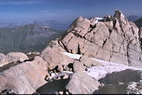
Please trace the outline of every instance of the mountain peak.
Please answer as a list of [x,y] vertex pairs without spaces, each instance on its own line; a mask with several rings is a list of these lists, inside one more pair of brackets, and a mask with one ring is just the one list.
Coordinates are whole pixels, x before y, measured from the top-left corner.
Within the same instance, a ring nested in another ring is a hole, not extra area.
[[120,21],[118,22],[123,22],[125,25],[128,21],[128,20],[125,16],[120,10],[116,10],[114,16],[116,18]]
[[[70,53],[78,53],[79,50],[81,54],[102,59],[109,61],[111,61],[124,64],[129,64],[133,65],[135,64],[134,59],[136,62],[135,56],[130,53],[133,52],[132,48],[136,49],[134,50],[138,52],[140,52],[137,54],[138,53],[134,53],[141,59],[140,53],[141,51],[139,41],[138,33],[139,29],[134,24],[130,24],[127,19],[121,11],[117,10],[116,9],[114,16],[109,16],[105,18],[101,18],[101,20],[98,19],[98,21],[96,24],[96,18],[89,19],[81,17],[80,17],[76,20],[73,23],[71,27],[68,31],[69,33],[63,38],[62,43]],[[141,61],[139,60],[137,60],[137,66],[140,65]],[[107,54],[107,58],[106,56]]]

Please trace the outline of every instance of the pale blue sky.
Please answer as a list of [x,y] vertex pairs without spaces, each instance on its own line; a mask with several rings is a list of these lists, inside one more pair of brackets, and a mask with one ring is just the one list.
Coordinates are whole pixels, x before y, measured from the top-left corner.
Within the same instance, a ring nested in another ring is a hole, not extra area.
[[63,21],[72,20],[78,17],[79,16],[91,17],[96,16],[103,16],[109,14],[113,14],[115,10],[116,9],[117,9],[121,10],[124,14],[128,16],[131,15],[142,15],[142,10],[141,12],[142,6],[142,0],[0,0],[0,22],[9,22],[24,21],[43,20],[58,20]]

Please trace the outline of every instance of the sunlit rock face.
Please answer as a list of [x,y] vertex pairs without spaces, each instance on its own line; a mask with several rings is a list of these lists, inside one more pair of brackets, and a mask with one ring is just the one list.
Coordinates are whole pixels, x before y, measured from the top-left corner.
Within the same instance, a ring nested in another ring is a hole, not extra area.
[[[133,23],[132,22],[128,22],[127,18],[119,11],[117,10],[114,15],[115,16],[109,16],[105,18],[104,17],[104,21],[98,21],[98,23],[92,24],[93,18],[91,19],[80,17],[74,21],[74,22],[68,31],[68,33],[61,41],[67,51],[72,53],[79,54],[83,54],[90,57],[94,57],[108,61],[114,62],[122,64],[131,65],[139,67],[141,67],[141,51],[139,37],[138,33],[139,31],[138,27]],[[94,20],[95,22],[95,17]]]
[[32,61],[29,61],[21,63],[18,64],[10,67],[7,66],[7,69],[6,67],[4,68],[0,68],[5,70],[3,71],[1,71],[0,78],[0,90],[1,92],[6,91],[9,93],[12,93],[10,92],[17,94],[31,94],[35,92],[37,88],[38,88],[46,83],[45,79],[44,79],[48,72],[46,71],[47,69],[47,64],[43,59],[39,57],[34,57],[36,58]]
[[[129,81],[128,84],[125,80],[124,83],[122,83],[126,85],[119,85],[119,81],[117,84],[110,83],[111,81],[109,78],[108,81],[104,80],[103,80],[105,83],[102,82],[102,79],[106,79],[108,75],[117,72],[120,77],[128,76],[127,75],[127,73],[121,73],[126,71],[133,68],[134,72],[130,70],[129,72],[133,73],[132,75],[135,75],[136,78],[141,75],[139,72],[141,72],[142,63],[141,58],[142,58],[141,53],[140,33],[139,29],[133,22],[129,22],[125,16],[123,15],[121,11],[116,10],[114,16],[107,16],[103,18],[96,17],[90,19],[82,17],[78,17],[72,24],[70,28],[67,31],[66,35],[62,37],[59,40],[58,38],[55,45],[55,43],[51,45],[51,44],[42,52],[41,56],[44,60],[48,61],[48,65],[49,64],[55,63],[54,62],[47,60],[50,56],[55,57],[57,53],[49,53],[54,50],[59,52],[63,52],[63,54],[75,60],[73,61],[67,61],[66,64],[68,66],[67,64],[72,64],[72,70],[71,70],[73,73],[69,80],[68,84],[64,87],[67,89],[64,89],[65,93],[67,92],[71,94],[76,94],[85,93],[87,94],[98,93],[96,88],[99,86],[98,91],[104,91],[104,93],[110,93],[113,89],[112,93],[127,93],[131,91],[131,89],[129,89],[130,84],[133,80]],[[58,66],[56,69],[63,67],[62,70],[63,72],[65,70],[70,71],[70,69],[65,69],[63,64],[63,60],[57,60],[62,62],[53,66],[54,67]],[[87,78],[89,77],[84,77],[84,79],[80,80],[80,77],[85,75],[86,76],[85,72],[95,80],[90,79]],[[79,86],[77,89],[81,89],[81,91],[77,90],[76,91],[76,88],[72,86],[72,84],[79,85],[81,85],[78,83],[83,83],[83,86]],[[92,88],[88,87],[88,80],[92,81],[96,81],[96,84],[92,82]],[[100,61],[91,59],[91,58],[95,58],[104,61]],[[125,87],[121,89],[117,89],[120,87]],[[63,57],[61,53],[60,56],[61,56],[66,59],[66,57]],[[60,58],[59,56],[55,58],[54,59]],[[137,80],[139,81],[142,79],[140,78]],[[101,84],[98,85],[97,82]],[[139,68],[134,68],[134,67],[138,67]],[[108,86],[108,85],[112,85],[113,86]],[[111,80],[115,80],[114,78]],[[131,78],[131,76],[128,77]],[[47,58],[45,57],[48,56]],[[60,64],[61,66],[58,65]],[[79,76],[74,76],[77,75]],[[128,89],[129,91],[126,90]]]

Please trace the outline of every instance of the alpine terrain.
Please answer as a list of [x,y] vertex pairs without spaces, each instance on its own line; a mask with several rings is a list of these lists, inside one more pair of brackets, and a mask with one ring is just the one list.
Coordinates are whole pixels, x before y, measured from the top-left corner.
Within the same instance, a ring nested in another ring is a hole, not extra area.
[[[142,94],[142,39],[142,32],[140,28],[136,26],[134,22],[129,22],[122,12],[118,10],[116,10],[113,16],[96,17],[92,18],[79,17],[73,22],[68,30],[62,36],[57,38],[49,43],[45,49],[41,50],[41,53],[32,52],[32,48],[40,48],[44,42],[36,45],[34,44],[38,41],[35,39],[40,38],[44,39],[56,33],[48,31],[53,31],[46,28],[40,28],[36,25],[31,25],[20,27],[16,27],[13,31],[9,32],[14,35],[12,39],[10,36],[4,36],[11,41],[10,45],[14,47],[21,47],[23,50],[25,45],[29,45],[26,43],[32,41],[34,46],[30,46],[31,53],[26,54],[19,52],[10,52],[6,54],[0,53],[0,93],[3,94],[60,94]],[[27,32],[22,32],[23,27],[26,27],[27,31],[32,27],[32,31],[27,37]],[[4,41],[4,38],[1,38],[1,35],[6,35],[0,31],[0,44]],[[19,31],[23,33],[22,35],[18,35]],[[26,40],[22,40],[22,37],[26,37]],[[20,36],[21,40],[16,39]],[[18,44],[15,44],[16,40]]]

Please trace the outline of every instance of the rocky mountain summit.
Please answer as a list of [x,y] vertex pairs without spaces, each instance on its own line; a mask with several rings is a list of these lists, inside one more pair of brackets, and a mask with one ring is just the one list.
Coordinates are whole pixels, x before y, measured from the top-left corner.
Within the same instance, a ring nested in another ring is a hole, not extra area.
[[90,20],[86,18],[80,17],[75,21],[69,30],[68,29],[69,34],[64,37],[62,41],[63,46],[65,47],[68,52],[86,55],[90,57],[93,57],[101,59],[108,61],[125,64],[130,65],[137,66],[141,65],[141,51],[139,37],[139,30],[135,24],[131,22],[132,23],[128,22],[128,21],[122,13],[118,11],[116,11],[114,16],[112,17],[107,17],[105,22],[98,22],[98,23],[94,25],[93,22],[96,19],[90,19]]
[[51,41],[44,50],[40,53],[28,53],[27,55],[19,52],[15,53],[10,53],[6,55],[2,54],[0,56],[0,90],[1,93],[31,94],[93,94],[106,94],[104,93],[113,94],[142,94],[142,62],[142,58],[141,31],[133,22],[129,22],[125,16],[118,10],[116,10],[114,16],[106,16],[102,18],[97,17],[93,18],[88,18],[80,17],[75,20],[67,31],[67,33],[61,37]]

